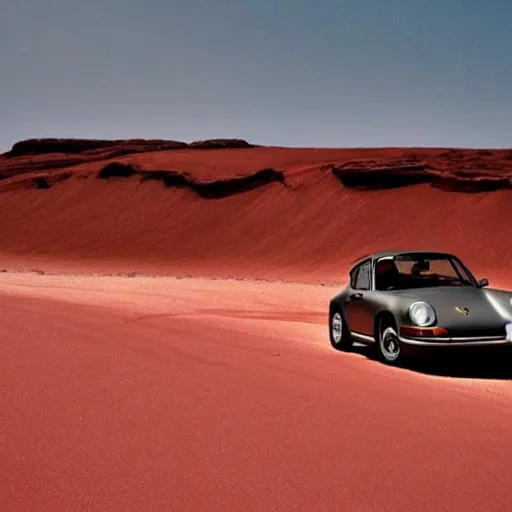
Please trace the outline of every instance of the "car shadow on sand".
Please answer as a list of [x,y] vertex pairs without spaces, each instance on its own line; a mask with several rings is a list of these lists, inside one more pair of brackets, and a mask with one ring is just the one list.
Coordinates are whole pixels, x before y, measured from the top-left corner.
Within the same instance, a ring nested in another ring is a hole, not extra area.
[[[489,349],[470,349],[466,348],[462,350],[440,350],[416,351],[407,355],[403,363],[398,366],[402,369],[433,376],[477,379],[512,380],[512,351],[509,347],[501,348]],[[362,355],[373,361],[378,361],[377,351],[374,346],[354,344],[352,351]]]

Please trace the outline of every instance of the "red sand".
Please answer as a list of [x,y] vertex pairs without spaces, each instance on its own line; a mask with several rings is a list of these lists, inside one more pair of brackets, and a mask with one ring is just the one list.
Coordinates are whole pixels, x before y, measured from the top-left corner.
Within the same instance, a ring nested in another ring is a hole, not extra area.
[[2,338],[0,353],[0,386],[3,406],[1,471],[3,482],[3,511],[40,510],[187,510],[211,512],[231,510],[364,511],[505,511],[512,500],[510,383],[506,381],[441,378],[383,366],[359,354],[344,354],[331,350],[326,337],[325,304],[334,289],[309,285],[185,279],[41,276],[5,273],[0,279]]
[[[429,248],[456,252],[478,275],[511,287],[512,241],[508,224],[510,152],[426,150],[336,150],[255,148],[214,150],[184,149],[130,154],[109,159],[110,149],[70,156],[50,154],[0,158],[0,192],[0,266],[10,271],[0,274],[0,447],[0,502],[2,511],[126,510],[261,511],[506,511],[512,501],[512,425],[510,373],[456,377],[433,376],[423,372],[389,368],[368,358],[366,350],[347,355],[330,349],[326,325],[327,303],[338,287],[317,285],[321,281],[343,282],[349,261],[363,253],[387,247]],[[355,190],[333,175],[332,166],[374,176],[396,176],[413,160],[427,163],[428,180],[447,175],[451,180],[398,187],[391,190]],[[163,182],[141,181],[141,175],[103,180],[95,176],[111,161],[129,164],[141,172],[176,171],[191,178],[185,188],[164,187]],[[217,192],[232,190],[234,175],[250,175],[266,167],[284,172],[284,184],[278,181],[216,199],[203,198],[189,183]],[[499,181],[495,192],[465,193],[439,189],[467,187],[457,170],[467,172],[480,189]],[[205,276],[210,279],[90,276],[98,272]],[[78,272],[83,276],[11,273],[32,268],[47,272]],[[308,281],[312,284],[253,282],[249,279]],[[62,168],[63,157],[76,165]]]

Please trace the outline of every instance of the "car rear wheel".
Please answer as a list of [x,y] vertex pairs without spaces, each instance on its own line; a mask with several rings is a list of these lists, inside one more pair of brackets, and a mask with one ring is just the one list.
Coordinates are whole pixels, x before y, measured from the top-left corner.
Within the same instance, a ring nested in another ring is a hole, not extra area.
[[329,316],[329,332],[331,345],[337,349],[346,351],[350,350],[353,344],[349,330],[345,320],[345,316],[341,310],[337,308],[331,308]]
[[379,337],[377,347],[380,360],[387,364],[397,364],[402,358],[402,349],[396,328],[390,321],[384,321],[381,325],[379,331]]

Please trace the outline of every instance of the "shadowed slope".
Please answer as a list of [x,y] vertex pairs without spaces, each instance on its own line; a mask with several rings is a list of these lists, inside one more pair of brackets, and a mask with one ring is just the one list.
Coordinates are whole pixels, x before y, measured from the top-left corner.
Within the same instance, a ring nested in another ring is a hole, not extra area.
[[458,164],[448,163],[442,158],[433,164],[421,161],[414,157],[390,159],[386,161],[349,161],[332,167],[332,172],[346,187],[362,189],[384,189],[402,187],[423,183],[430,183],[434,187],[449,191],[476,192],[486,192],[512,188],[512,166],[507,161],[490,164],[477,159],[461,160]]
[[280,171],[272,169],[262,169],[253,173],[243,176],[236,176],[231,178],[209,181],[202,181],[193,177],[186,173],[175,171],[158,170],[154,171],[141,171],[130,165],[113,162],[103,168],[98,174],[98,178],[103,179],[130,177],[136,175],[140,176],[141,183],[149,180],[162,182],[166,187],[173,188],[189,188],[203,198],[220,198],[249,191],[276,181],[285,184],[284,174]]

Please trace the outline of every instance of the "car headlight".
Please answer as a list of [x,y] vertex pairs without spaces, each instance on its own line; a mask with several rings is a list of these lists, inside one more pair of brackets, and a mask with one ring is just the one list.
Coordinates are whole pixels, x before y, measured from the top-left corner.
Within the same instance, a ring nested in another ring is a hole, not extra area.
[[417,325],[421,327],[431,326],[435,322],[436,318],[434,309],[428,303],[420,301],[412,304],[409,308],[409,314],[412,321]]

